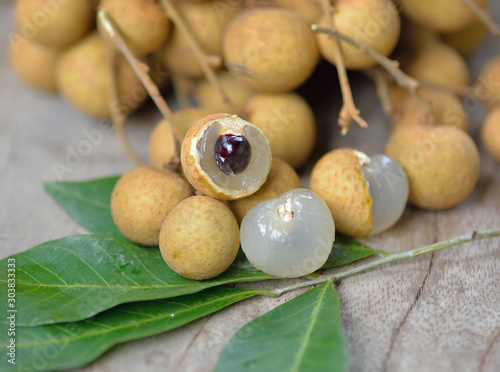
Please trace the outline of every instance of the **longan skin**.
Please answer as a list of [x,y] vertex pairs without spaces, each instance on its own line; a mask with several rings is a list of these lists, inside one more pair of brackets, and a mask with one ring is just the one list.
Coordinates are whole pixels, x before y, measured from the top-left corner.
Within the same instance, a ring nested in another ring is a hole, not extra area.
[[497,108],[489,114],[485,120],[482,126],[481,131],[481,139],[484,146],[490,155],[498,162],[500,162],[500,108]]
[[228,268],[234,260],[239,250],[239,227],[236,219],[229,208],[219,201],[205,196],[194,196],[184,200],[175,207],[165,220],[160,231],[160,249],[162,256],[170,268],[179,274],[187,278],[197,280],[205,280],[218,276]]
[[92,2],[88,0],[73,0],[64,2],[53,0],[18,0],[16,3],[15,13],[16,23],[22,35],[27,38],[51,47],[62,48],[68,47],[90,31],[94,21],[94,10]]
[[456,50],[463,55],[467,55],[471,53],[484,40],[488,33],[488,32],[484,24],[480,21],[476,21],[464,29],[453,33],[447,33],[442,35],[444,42],[448,45],[452,47]]
[[499,84],[500,78],[500,57],[496,57],[488,61],[482,70],[476,82],[475,87],[475,91],[478,96],[483,100],[488,110],[492,110],[500,105],[500,88]]
[[[102,0],[99,5],[99,9],[103,9],[107,11],[112,18],[125,41],[132,51],[139,56],[144,56],[155,51],[164,43],[168,36],[170,29],[170,23],[159,4],[154,1],[148,0]],[[106,31],[101,29],[100,23],[98,24],[100,33],[106,40],[108,37]]]
[[396,160],[403,168],[408,176],[410,188],[409,195],[409,202],[414,205],[423,209],[436,210],[444,210],[456,206],[466,198],[473,190],[478,179],[480,162],[479,153],[475,144],[468,134],[461,130],[452,126],[436,126],[432,127],[416,126],[400,128],[392,134],[387,143],[385,151],[386,155]]
[[[400,18],[398,12],[391,0],[339,0],[335,6],[335,11],[330,14],[337,31],[352,38],[370,46],[387,57],[394,49],[399,39],[401,26]],[[361,51],[357,48],[343,41],[339,43],[346,69],[363,69],[375,66],[378,62],[367,54]],[[323,57],[331,63],[335,64],[332,40],[330,36],[318,33],[317,37],[320,50]],[[328,23],[325,17],[322,17],[319,24],[328,27]],[[371,26],[377,27],[372,31]]]
[[223,43],[223,56],[230,71],[242,79],[251,87],[262,92],[275,93],[286,92],[294,89],[306,81],[313,71],[318,61],[319,53],[314,35],[306,21],[298,14],[292,10],[275,8],[255,8],[243,11],[231,22],[226,31]]
[[327,204],[331,212],[335,222],[336,229],[344,234],[352,236],[367,236],[372,232],[373,218],[371,214],[372,201],[367,184],[362,173],[360,161],[351,148],[341,148],[329,152],[322,157],[315,165],[312,171],[310,181],[310,186],[311,190],[320,196]]
[[[414,21],[421,23],[433,30],[441,32],[454,32],[465,28],[475,21],[476,17],[471,9],[461,0],[442,0],[438,1],[432,0],[401,0],[404,14]],[[483,7],[485,7],[489,0],[476,0],[474,1]]]
[[[62,96],[69,101],[72,105],[85,114],[99,118],[110,118],[109,90],[110,86],[110,71],[107,65],[107,46],[97,33],[93,33],[70,48],[62,55],[57,66],[56,79],[58,89]],[[122,110],[127,113],[139,106],[147,96],[144,87],[124,58],[119,60],[116,82]]]
[[148,246],[158,246],[160,230],[164,220],[173,208],[183,200],[193,195],[190,185],[176,173],[168,170],[160,171],[147,166],[141,166],[126,173],[119,179],[114,188],[111,197],[111,211],[113,219],[119,230],[129,239],[140,244]]
[[417,125],[452,125],[466,132],[468,127],[467,115],[462,103],[453,93],[445,91],[429,89],[419,89],[419,94],[429,111],[427,116],[423,114],[421,105],[417,99],[413,96],[408,96],[401,108],[401,115],[393,123],[392,131],[404,126]]
[[14,34],[12,40],[8,46],[8,53],[11,65],[21,79],[34,88],[47,92],[57,92],[56,77],[56,72],[57,64],[62,53],[61,49],[45,46],[25,38],[18,34]]
[[443,43],[433,43],[422,49],[416,55],[405,68],[406,72],[413,77],[422,82],[428,83],[453,89],[460,88],[468,88],[470,80],[470,75],[467,64],[463,57],[455,50],[449,46]]
[[299,95],[295,93],[283,93],[281,94],[260,94],[253,97],[250,101],[245,109],[249,121],[263,131],[269,141],[273,157],[277,157],[289,163],[292,167],[297,168],[305,162],[313,150],[316,138],[316,124],[314,114],[308,103]]
[[240,224],[247,212],[260,202],[276,198],[285,192],[294,189],[301,188],[300,178],[293,168],[289,164],[282,160],[274,157],[272,160],[271,168],[266,181],[257,192],[244,198],[236,200],[230,202],[232,211]]

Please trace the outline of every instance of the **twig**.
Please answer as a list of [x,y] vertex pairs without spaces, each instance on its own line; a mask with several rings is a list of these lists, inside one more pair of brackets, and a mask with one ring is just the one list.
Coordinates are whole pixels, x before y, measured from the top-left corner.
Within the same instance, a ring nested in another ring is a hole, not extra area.
[[199,45],[171,0],[160,0],[160,4],[168,18],[171,20],[174,25],[186,38],[208,81],[211,83],[216,91],[220,96],[223,102],[230,104],[228,97],[218,80],[214,71],[209,62],[210,58],[206,55]]
[[483,8],[476,2],[472,0],[461,0],[475,15],[479,20],[488,30],[492,34],[497,37],[500,37],[500,28],[494,21],[488,11]]
[[170,80],[172,84],[173,90],[177,99],[178,104],[182,109],[191,107],[191,103],[189,97],[188,89],[186,87],[186,83],[182,77],[179,74],[171,72],[170,75]]
[[469,242],[476,240],[491,238],[496,237],[500,237],[500,230],[495,230],[483,232],[478,232],[474,229],[473,233],[457,238],[441,242],[404,252],[390,255],[381,259],[340,273],[329,275],[325,275],[318,278],[279,289],[270,290],[273,296],[279,296],[284,293],[293,290],[323,283],[332,280],[335,282],[342,279],[367,270],[386,264],[436,251],[444,248]]
[[380,69],[380,67],[373,68],[364,70],[364,73],[370,77],[374,81],[377,95],[381,104],[383,110],[388,116],[392,116],[394,112],[393,105],[389,96],[389,82],[385,72]]
[[98,13],[98,20],[126,59],[133,69],[157,107],[169,124],[175,139],[176,151],[177,155],[179,153],[181,140],[182,137],[177,128],[173,114],[168,105],[161,95],[157,87],[149,74],[149,67],[138,59],[131,51],[124,41],[109,15],[103,8]]
[[118,137],[123,145],[126,155],[135,163],[140,165],[145,163],[143,160],[139,158],[133,149],[125,132],[124,127],[126,119],[126,115],[121,108],[121,102],[118,91],[117,79],[117,72],[119,67],[117,62],[118,58],[117,52],[113,45],[108,45],[107,52],[107,62],[110,76],[108,92],[109,92],[109,107],[112,124]]
[[[361,127],[365,128],[368,126],[365,120],[359,115],[359,111],[356,107],[353,98],[351,89],[339,43],[335,35],[330,35],[331,37],[332,50],[340,84],[343,100],[343,104],[339,116],[338,123],[341,128],[341,134],[345,135],[349,130],[353,120]],[[333,29],[334,27],[332,17],[331,18],[332,6],[329,0],[321,0],[320,4],[326,21],[330,28],[328,29]]]

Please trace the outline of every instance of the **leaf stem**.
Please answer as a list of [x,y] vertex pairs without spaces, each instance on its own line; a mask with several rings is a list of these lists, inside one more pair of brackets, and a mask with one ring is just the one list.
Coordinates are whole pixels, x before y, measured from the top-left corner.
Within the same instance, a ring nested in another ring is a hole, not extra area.
[[325,275],[318,278],[282,288],[270,290],[274,297],[277,297],[286,292],[297,289],[311,286],[323,283],[331,280],[334,282],[355,274],[383,265],[405,259],[440,250],[444,248],[469,242],[476,240],[491,238],[496,237],[500,237],[500,230],[496,230],[481,232],[474,230],[471,234],[445,241],[439,242],[426,246],[408,251],[390,255],[379,260],[351,269],[338,273],[329,275]]
[[[365,120],[359,115],[359,111],[355,105],[353,98],[351,89],[339,43],[335,34],[329,34],[331,37],[332,50],[339,79],[343,100],[343,104],[339,116],[338,123],[341,128],[341,134],[344,135],[348,132],[353,120],[361,127],[365,128],[368,126]],[[321,0],[320,2],[326,21],[329,26],[328,30],[334,30],[334,25],[331,15],[332,7],[330,0]],[[314,32],[315,30],[313,27],[317,25],[312,25],[311,27]]]
[[171,129],[174,134],[176,145],[176,150],[180,150],[181,136],[177,128],[173,114],[168,105],[161,95],[158,88],[149,74],[149,68],[147,64],[141,61],[134,55],[121,36],[119,31],[109,15],[103,8],[98,13],[98,20],[113,41],[126,59],[140,80],[157,107],[169,124]]
[[500,28],[494,21],[488,11],[483,8],[476,2],[472,0],[461,0],[475,15],[478,19],[488,30],[492,34],[497,37],[500,37]]

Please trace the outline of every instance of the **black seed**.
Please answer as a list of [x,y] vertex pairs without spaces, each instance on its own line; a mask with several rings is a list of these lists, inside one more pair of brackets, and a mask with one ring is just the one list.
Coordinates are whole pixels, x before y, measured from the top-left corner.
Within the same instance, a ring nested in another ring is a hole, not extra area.
[[251,148],[249,142],[244,136],[231,134],[220,135],[215,144],[214,153],[215,161],[219,169],[224,173],[228,175],[241,173],[246,169],[249,164],[251,156]]

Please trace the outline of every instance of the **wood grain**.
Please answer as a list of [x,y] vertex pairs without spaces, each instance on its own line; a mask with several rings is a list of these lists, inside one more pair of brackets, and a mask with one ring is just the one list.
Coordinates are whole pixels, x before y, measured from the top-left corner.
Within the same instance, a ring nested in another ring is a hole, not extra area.
[[[345,279],[336,286],[340,294],[342,320],[349,346],[351,371],[460,371],[495,372],[500,370],[500,240],[496,239],[472,243],[382,267]],[[70,219],[42,189],[40,181],[58,179],[54,163],[67,164],[68,149],[76,149],[86,138],[83,131],[99,130],[99,122],[78,113],[59,97],[32,91],[13,76],[5,56],[8,34],[13,28],[13,3],[0,3],[1,52],[0,69],[0,258],[23,251],[48,240],[86,232]],[[297,290],[278,299],[262,297],[250,299],[174,331],[115,347],[93,363],[79,370],[83,372],[132,371],[211,371],[215,367],[218,356],[229,339],[247,322],[299,294]],[[399,223],[388,232],[363,240],[368,245],[391,252],[398,252],[468,233],[477,228],[482,230],[500,228],[500,165],[487,156],[481,147],[482,163],[479,182],[473,194],[457,208],[442,212],[430,212],[408,207]],[[337,92],[316,92],[318,99],[312,104],[319,114],[322,133],[332,134],[322,145],[328,148],[353,146],[372,154],[381,152],[389,131],[388,119],[381,113],[372,84],[355,76],[358,81],[354,88],[355,99],[370,127],[366,132],[356,128],[346,137],[337,137],[335,125],[340,100]],[[114,134],[108,131],[102,131],[102,140],[68,172],[62,175],[63,180],[83,180],[122,173],[132,168]],[[150,106],[131,119],[127,125],[134,146],[145,158],[147,138],[153,125],[161,116]],[[486,59],[500,52],[500,42],[490,37],[484,47],[469,60],[474,77]],[[485,110],[470,106],[471,134],[476,139]],[[494,17],[500,20],[500,5],[495,3]],[[253,284],[265,288],[278,284],[274,282]],[[278,285],[285,285],[291,281],[283,281]]]

